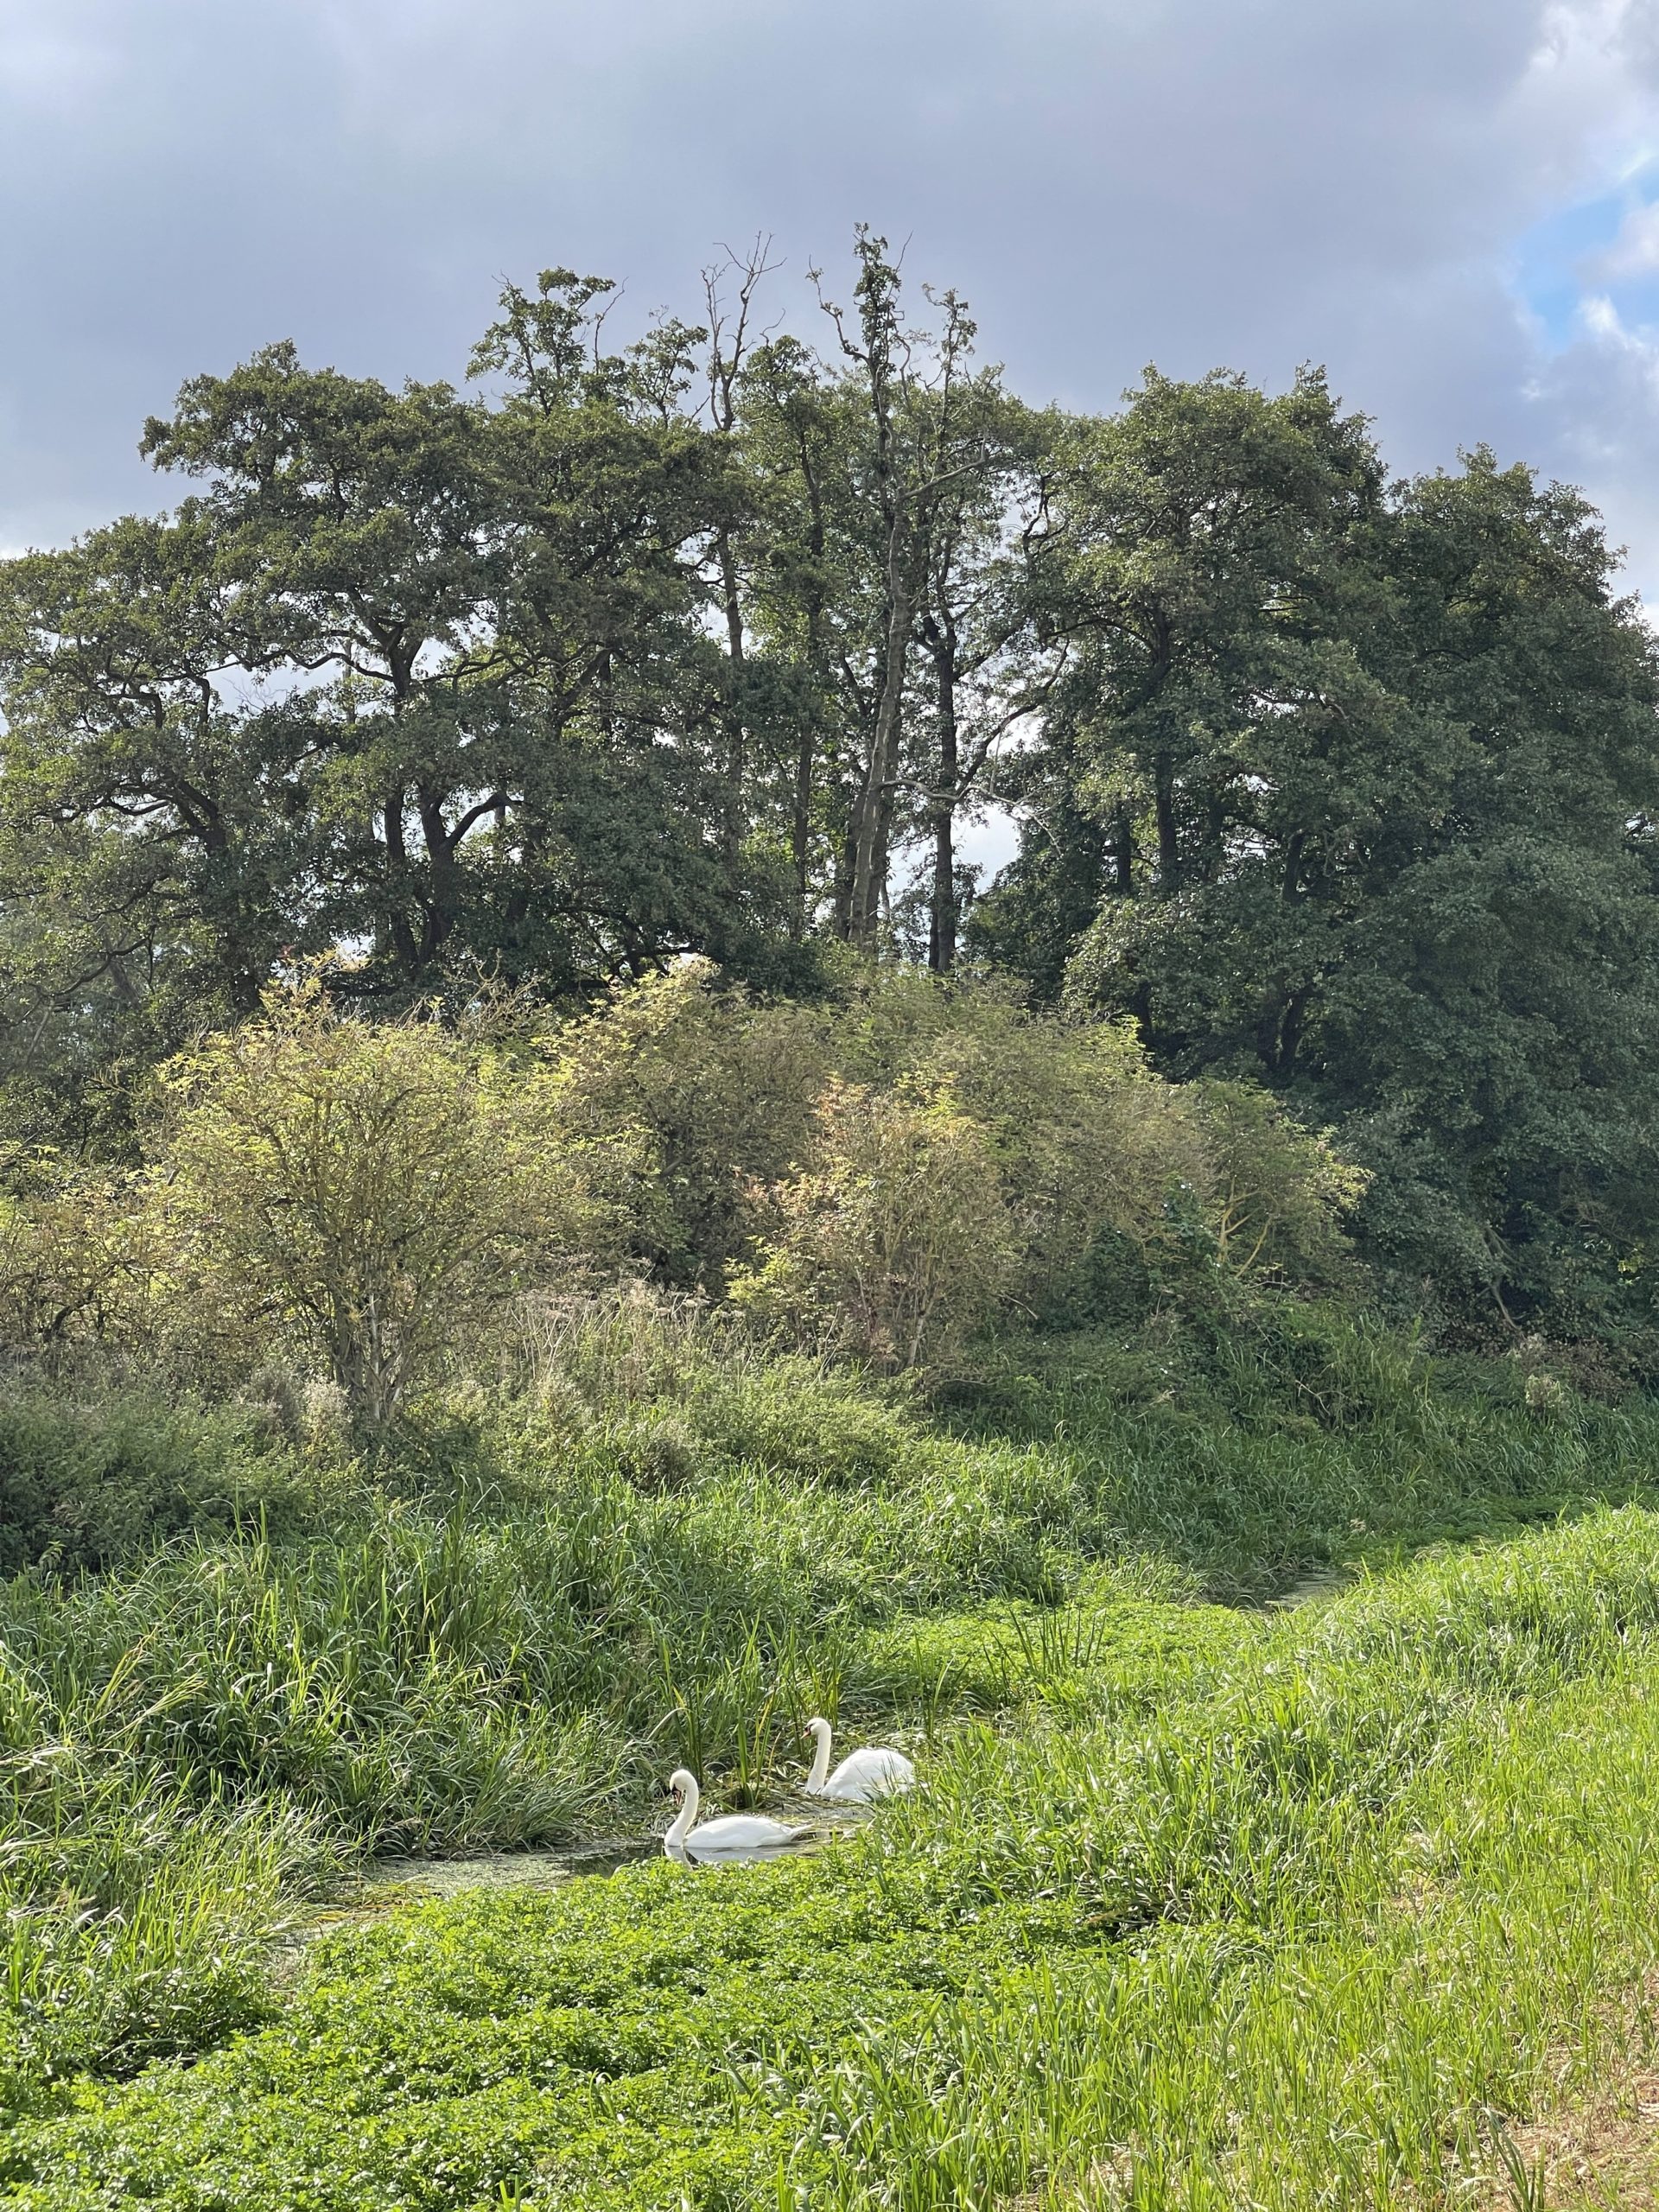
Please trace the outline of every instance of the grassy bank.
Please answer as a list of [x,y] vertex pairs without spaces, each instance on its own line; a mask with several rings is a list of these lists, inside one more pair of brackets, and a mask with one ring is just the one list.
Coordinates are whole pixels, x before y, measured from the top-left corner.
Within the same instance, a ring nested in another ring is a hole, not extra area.
[[1118,1601],[1071,1609],[1066,1639],[1031,1640],[1016,1726],[959,1727],[934,1749],[925,1791],[812,1862],[697,1876],[654,1864],[550,1895],[486,1896],[417,1910],[321,1945],[278,2019],[184,2070],[164,2065],[13,2133],[3,2169],[15,2202],[61,2210],[106,2204],[369,2207],[1043,2204],[1367,2206],[1431,2201],[1498,2158],[1505,2116],[1587,2079],[1643,2032],[1659,1893],[1659,1517],[1630,1510],[1398,1575],[1319,1611],[1276,1621],[1237,1616],[1160,1692],[1146,1668],[1147,1637],[1179,1627],[1173,1609]]
[[[1441,1377],[1363,1330],[1238,1350],[1229,1368],[1176,1376],[1103,1339],[1007,1351],[942,1413],[799,1363],[741,1354],[663,1318],[607,1322],[562,1351],[556,1384],[435,1406],[373,1465],[260,1416],[18,1397],[0,1429],[0,1471],[62,1541],[0,1592],[8,1975],[0,2065],[15,2123],[3,2171],[18,2201],[48,2205],[736,2204],[979,2202],[1077,2185],[1086,2144],[1102,2196],[1229,2203],[1287,2127],[1304,2143],[1262,2203],[1368,2203],[1475,2152],[1480,2102],[1523,2106],[1540,2065],[1590,2066],[1641,1976],[1652,1745],[1637,1700],[1659,1612],[1659,1525],[1638,1508],[1659,1465],[1659,1414],[1557,1398],[1530,1410],[1503,1376]],[[458,1849],[661,1823],[660,1777],[685,1760],[730,1804],[757,1801],[799,1771],[811,1711],[912,1738],[930,1786],[863,1838],[804,1865],[688,1882],[665,1864],[546,1897],[467,1900],[323,1944],[292,1989],[269,1973],[272,1935],[357,1856],[377,1848]],[[1258,1610],[1311,1567],[1365,1560],[1375,1580],[1319,1616]],[[143,1497],[168,1541],[105,1515],[98,1573],[85,1573],[94,1506]],[[1411,1567],[1415,1547],[1483,1535],[1503,1548]],[[1510,1970],[1484,1980],[1479,1947],[1505,1911]]]

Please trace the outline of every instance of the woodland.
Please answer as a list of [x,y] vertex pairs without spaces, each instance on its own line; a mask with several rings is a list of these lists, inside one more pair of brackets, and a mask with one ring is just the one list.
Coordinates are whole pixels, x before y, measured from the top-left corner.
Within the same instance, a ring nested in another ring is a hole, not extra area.
[[[1413,478],[1311,366],[1281,389],[1154,371],[1099,415],[1023,402],[982,353],[969,308],[861,228],[844,279],[784,280],[767,240],[704,271],[696,319],[636,317],[610,283],[558,268],[505,289],[458,384],[387,384],[306,365],[288,343],[188,384],[142,439],[175,504],[0,563],[0,2197],[37,2212],[1060,2212],[1650,2205],[1659,1938],[1659,651],[1592,506],[1484,447]],[[689,1860],[668,1798],[695,1783],[709,1809],[797,1824],[740,1864]],[[800,1777],[828,1726],[906,1783],[832,1820]]]
[[[1368,1173],[1355,1231],[1383,1295],[1467,1341],[1541,1337],[1603,1350],[1611,1376],[1645,1376],[1653,1361],[1656,1089],[1654,649],[1592,510],[1481,450],[1449,474],[1391,479],[1371,429],[1309,371],[1276,396],[1225,373],[1181,385],[1150,372],[1117,411],[1091,419],[1021,403],[978,357],[968,307],[942,291],[914,327],[889,249],[862,232],[848,306],[824,293],[818,348],[769,329],[766,248],[709,273],[702,325],[662,318],[625,343],[610,287],[559,270],[505,294],[462,388],[384,385],[304,366],[287,346],[187,385],[143,449],[188,491],[176,507],[7,564],[0,593],[0,998],[3,1121],[14,1162],[130,1159],[149,1071],[320,959],[332,1003],[375,1019],[518,995],[562,1012],[695,954],[762,998],[833,999],[852,955],[1003,984],[1071,1022],[1126,1022],[1160,1075],[1254,1083]],[[1020,855],[988,884],[958,858],[963,826],[995,804],[1019,820]]]

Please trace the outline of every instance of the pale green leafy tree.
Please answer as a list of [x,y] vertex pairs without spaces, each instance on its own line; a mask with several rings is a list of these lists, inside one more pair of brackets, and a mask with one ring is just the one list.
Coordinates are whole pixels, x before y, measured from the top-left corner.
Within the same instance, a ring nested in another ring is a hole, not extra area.
[[772,1195],[777,1226],[760,1263],[735,1276],[731,1294],[740,1306],[826,1351],[858,1358],[881,1371],[918,1370],[935,1377],[950,1370],[969,1338],[989,1319],[1017,1265],[1018,1237],[986,1131],[944,1087],[930,1096],[901,1090],[886,1094],[837,1079],[827,1086],[817,1106],[816,1141],[804,1170],[779,1185]]
[[155,1168],[150,1208],[164,1222],[181,1294],[320,1363],[369,1427],[385,1425],[421,1376],[483,1336],[510,1300],[606,1244],[607,1211],[594,1196],[579,1152],[547,1141],[555,1075],[515,1065],[421,1020],[374,1026],[335,1015],[314,989],[270,1001],[265,1014],[168,1065],[165,1140]]

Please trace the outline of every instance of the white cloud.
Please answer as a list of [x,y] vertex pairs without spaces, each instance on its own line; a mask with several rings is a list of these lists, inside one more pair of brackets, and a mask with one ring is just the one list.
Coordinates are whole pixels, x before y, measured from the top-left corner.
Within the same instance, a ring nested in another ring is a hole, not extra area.
[[1629,343],[1629,338],[1614,302],[1606,295],[1588,295],[1580,301],[1579,312],[1581,327],[1589,338],[1607,342]]
[[1588,281],[1606,284],[1659,272],[1659,203],[1645,203],[1630,207],[1621,224],[1617,238],[1610,246],[1586,257],[1583,271]]
[[1509,288],[1514,243],[1555,208],[1618,188],[1659,137],[1659,10],[1655,0],[0,0],[0,282],[10,338],[0,373],[0,537],[47,540],[124,505],[163,496],[132,458],[137,429],[186,375],[290,334],[310,356],[389,376],[457,374],[501,276],[566,260],[626,278],[632,303],[689,305],[714,241],[770,228],[790,258],[773,296],[810,321],[800,272],[814,255],[837,268],[856,217],[910,240],[909,268],[961,285],[976,308],[985,347],[1033,397],[1108,406],[1148,358],[1180,374],[1225,361],[1278,384],[1303,359],[1325,360],[1345,397],[1372,412],[1398,465],[1432,466],[1479,439],[1605,485],[1659,579],[1659,435],[1620,285],[1647,272],[1648,233],[1632,213],[1620,269],[1584,272],[1595,306],[1572,316],[1557,359]]

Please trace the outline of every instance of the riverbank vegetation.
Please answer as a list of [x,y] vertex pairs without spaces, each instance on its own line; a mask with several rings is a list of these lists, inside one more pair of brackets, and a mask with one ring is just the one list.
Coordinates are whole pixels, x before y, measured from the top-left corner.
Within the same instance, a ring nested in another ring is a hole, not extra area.
[[[681,2212],[1554,2204],[1532,2118],[1624,2094],[1654,2037],[1659,1481],[1654,1287],[1656,659],[1584,504],[1478,452],[1451,475],[1392,482],[1370,428],[1309,374],[1274,397],[1228,377],[1144,385],[1099,421],[1025,407],[983,366],[955,295],[912,331],[886,247],[861,233],[854,297],[823,355],[756,322],[766,255],[710,276],[705,317],[609,351],[604,286],[558,271],[506,294],[467,395],[308,371],[288,346],[188,386],[145,449],[200,487],[176,510],[0,566],[0,2196],[39,2212],[478,2212],[501,2206]],[[721,1808],[796,1802],[813,1713],[914,1758],[918,1790],[788,1864],[695,1870],[656,1857],[670,1770],[689,1765]],[[563,1886],[366,1910],[359,1878],[377,1858],[523,1849],[608,1835],[648,1856]],[[1018,810],[1022,849],[994,886],[961,868],[957,836],[994,800]]]
[[[871,2126],[926,2202],[936,2142],[925,2103],[888,2111],[870,2085],[920,2037],[944,2081],[965,2037],[985,2092],[962,2173],[1065,2171],[1063,2107],[1010,2106],[1001,2075],[1039,1983],[1050,2035],[1087,2040],[1101,2005],[1196,2002],[1185,2067],[1206,2067],[1221,2000],[1190,1946],[1208,1924],[1241,2005],[1283,1937],[1317,1979],[1330,1916],[1362,1949],[1364,2005],[1384,2001],[1376,1917],[1414,1851],[1462,1866],[1459,1821],[1509,1821],[1486,1793],[1510,1789],[1538,1882],[1566,1880],[1546,1767],[1572,1714],[1589,1732],[1570,1789],[1636,1789],[1626,1735],[1656,1600],[1649,1514],[1659,1433],[1645,1408],[1532,1392],[1517,1370],[1461,1376],[1329,1312],[1289,1332],[1133,1353],[1109,1332],[1009,1341],[944,1410],[804,1358],[741,1349],[702,1306],[631,1288],[563,1312],[514,1387],[461,1387],[365,1456],[339,1423],[284,1433],[262,1406],[213,1410],[53,1388],[17,1393],[3,1426],[6,1475],[57,1539],[3,1594],[10,1965],[6,2088],[18,2122],[6,2171],[27,2202],[177,2202],[232,2099],[248,2202],[276,2203],[340,2154],[315,2117],[324,2071],[359,2032],[312,2017],[396,1985],[383,2032],[423,2040],[420,2093],[390,2055],[369,2105],[373,2202],[407,2202],[429,2124],[463,2131],[417,2201],[470,2206],[502,2183],[531,2202],[570,2166],[597,2202],[675,2202],[645,2150],[671,2111],[694,2202],[751,2202],[731,2190],[871,2179]],[[660,1827],[662,1775],[689,1761],[734,1805],[775,1800],[804,1771],[803,1720],[815,1710],[905,1738],[925,1766],[925,1791],[804,1867],[702,1877],[682,1896],[646,1867],[579,1886],[598,1897],[463,1902],[308,1954],[296,1998],[272,1979],[272,1942],[372,1850],[452,1851]],[[1642,1834],[1620,1812],[1594,1847],[1620,1857],[1618,1943],[1535,1900],[1560,1986],[1525,1984],[1535,2039],[1565,2033],[1567,1986],[1634,2002]],[[1479,2100],[1525,2111],[1525,2067],[1486,2078],[1516,1993],[1506,1976],[1481,2037],[1441,2051],[1447,2018],[1428,2005],[1416,2065],[1466,2069],[1436,2122],[1478,2136]],[[556,1959],[577,2052],[527,2135],[481,2094],[472,2018],[493,2017],[491,2080],[523,2099]],[[1372,1590],[1276,1621],[1264,1600],[1336,1563],[1370,1564]],[[639,2070],[639,2170],[611,2164],[610,2089]],[[1141,2117],[1113,2123],[1164,2187],[1188,2152]],[[111,2082],[153,2066],[138,2088],[61,2116],[78,2073]],[[1423,2114],[1389,2175],[1440,2155]],[[221,2045],[225,2059],[175,2075],[172,2058]],[[1342,2016],[1331,2033],[1371,2035],[1375,2012]],[[724,2042],[733,1974],[749,2008]],[[291,2090],[244,2092],[273,2063]],[[797,2097],[830,2100],[804,2139]],[[1050,2096],[1096,2094],[1069,2069]],[[1445,1566],[1395,1564],[1438,1541]]]
[[[1029,1379],[1014,1433],[942,1435],[870,1403],[866,1442],[893,1455],[856,1478],[713,1459],[685,1491],[645,1487],[606,1466],[493,1465],[487,1503],[450,1439],[448,1500],[332,1498],[325,1522],[195,1537],[92,1585],[14,1584],[6,1605],[11,1960],[4,2177],[20,2203],[336,2205],[914,2203],[1044,2202],[1387,2205],[1502,2169],[1507,2129],[1626,2066],[1646,2037],[1655,1881],[1651,1643],[1659,1605],[1659,1516],[1597,1495],[1649,1496],[1654,1440],[1645,1416],[1579,1408],[1551,1420],[1424,1392],[1344,1433],[1254,1433]],[[365,1846],[442,1848],[662,1826],[661,1774],[690,1758],[734,1804],[774,1798],[804,1767],[801,1719],[821,1707],[912,1744],[925,1786],[803,1864],[702,1873],[649,1863],[567,1888],[409,1908],[321,1942],[279,1983],[268,1946]],[[1371,1554],[1382,1573],[1353,1592],[1283,1612],[1207,1601],[1281,1585],[1310,1558]],[[1427,1564],[1389,1562],[1440,1531]]]
[[[0,1132],[14,1175],[45,1156],[132,1166],[158,1065],[254,1015],[278,973],[318,961],[334,1005],[374,1019],[506,991],[564,1012],[695,955],[766,999],[835,1000],[847,952],[948,975],[987,969],[1079,1021],[1128,1021],[1159,1075],[1257,1084],[1367,1176],[1351,1224],[1378,1299],[1471,1350],[1548,1336],[1601,1389],[1655,1370],[1650,1251],[1659,1209],[1653,644],[1594,514],[1576,494],[1478,449],[1447,473],[1394,480],[1372,427],[1310,372],[1275,395],[1228,375],[1144,384],[1102,417],[1029,404],[981,359],[966,303],[947,290],[918,303],[880,238],[860,232],[849,286],[799,287],[762,250],[709,274],[699,314],[625,337],[608,284],[560,270],[506,289],[465,385],[386,385],[305,365],[288,344],[188,384],[142,442],[187,498],[0,566]],[[1013,810],[1022,846],[995,884],[963,864],[962,836],[987,810]],[[799,1140],[785,1112],[769,1177]]]

